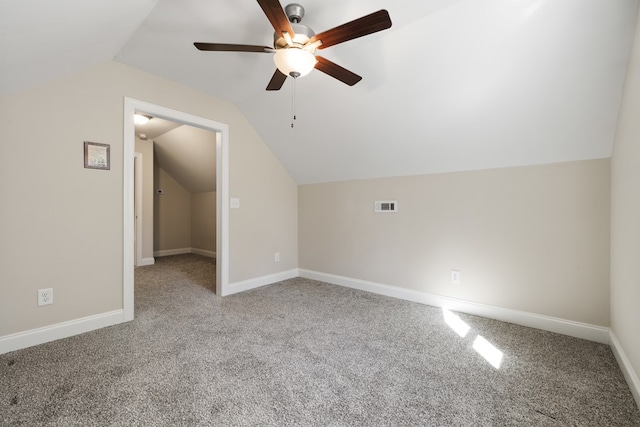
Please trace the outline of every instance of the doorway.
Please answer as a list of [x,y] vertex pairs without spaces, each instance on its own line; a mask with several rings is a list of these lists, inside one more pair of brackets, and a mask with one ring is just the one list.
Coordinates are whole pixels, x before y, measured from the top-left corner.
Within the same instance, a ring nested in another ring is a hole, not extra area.
[[229,154],[228,125],[204,118],[131,98],[125,98],[124,113],[124,150],[123,176],[124,188],[123,211],[124,215],[123,262],[123,295],[124,321],[134,320],[134,267],[135,229],[134,218],[135,214],[134,193],[134,184],[135,135],[133,119],[134,113],[140,113],[211,131],[216,134],[216,272],[216,295],[225,295],[229,276],[229,226],[228,222],[229,212],[228,198]]

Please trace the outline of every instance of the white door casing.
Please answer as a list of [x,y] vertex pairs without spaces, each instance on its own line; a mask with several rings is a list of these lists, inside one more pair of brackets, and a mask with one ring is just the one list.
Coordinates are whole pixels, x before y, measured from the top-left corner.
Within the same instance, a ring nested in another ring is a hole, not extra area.
[[228,125],[179,111],[131,98],[125,96],[124,103],[123,192],[123,219],[124,223],[123,238],[123,321],[134,320],[134,256],[135,227],[134,223],[135,209],[134,202],[135,188],[134,170],[135,150],[135,130],[133,118],[136,112],[216,132],[216,185],[217,201],[216,224],[216,295],[224,295],[229,283],[229,134]]

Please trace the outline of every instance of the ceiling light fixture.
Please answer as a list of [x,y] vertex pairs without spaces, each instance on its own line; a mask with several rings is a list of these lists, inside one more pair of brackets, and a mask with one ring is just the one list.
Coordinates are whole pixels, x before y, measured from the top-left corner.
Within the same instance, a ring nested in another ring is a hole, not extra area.
[[315,34],[310,28],[300,23],[304,14],[304,8],[296,2],[285,7],[285,11],[291,32],[283,30],[280,37],[278,30],[274,35],[274,47],[276,51],[273,58],[276,68],[286,76],[290,76],[294,78],[302,77],[310,73],[315,67],[317,60],[314,54],[315,50],[322,42],[309,44],[310,40]]
[[293,46],[285,49],[278,49],[274,56],[274,62],[276,66],[283,74],[295,78],[302,77],[310,73],[314,68],[317,61],[315,56],[310,52],[304,49]]
[[135,113],[134,116],[134,123],[137,125],[143,125],[149,122],[149,121],[152,117],[145,115],[137,113]]

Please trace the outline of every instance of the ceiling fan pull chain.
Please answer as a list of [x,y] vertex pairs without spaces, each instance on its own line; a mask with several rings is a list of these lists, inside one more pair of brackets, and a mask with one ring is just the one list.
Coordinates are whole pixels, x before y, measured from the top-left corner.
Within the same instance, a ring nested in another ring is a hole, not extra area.
[[296,119],[295,100],[296,79],[295,76],[292,80],[292,115],[293,119],[291,124],[291,128],[294,128],[294,122]]

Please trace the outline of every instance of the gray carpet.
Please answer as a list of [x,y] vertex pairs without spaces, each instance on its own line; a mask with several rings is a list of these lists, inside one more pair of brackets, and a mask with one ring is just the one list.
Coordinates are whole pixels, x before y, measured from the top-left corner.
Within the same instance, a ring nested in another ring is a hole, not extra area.
[[[291,426],[406,426],[411,425],[454,426],[640,426],[640,413],[608,346],[537,330],[467,315],[458,316],[471,328],[463,339],[445,322],[439,309],[304,279],[294,279],[225,298],[213,295],[215,265],[210,259],[193,255],[159,258],[155,266],[136,268],[136,317],[135,321],[0,356],[0,418],[2,426],[166,426]],[[492,366],[471,347],[479,334],[505,354],[498,370]]]

